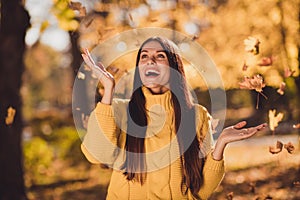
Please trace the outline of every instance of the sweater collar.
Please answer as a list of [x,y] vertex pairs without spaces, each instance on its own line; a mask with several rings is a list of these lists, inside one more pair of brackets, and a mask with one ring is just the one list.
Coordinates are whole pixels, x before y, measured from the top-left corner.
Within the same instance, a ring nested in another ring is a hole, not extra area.
[[149,108],[155,105],[159,105],[162,106],[165,110],[169,110],[172,109],[172,100],[171,102],[172,96],[171,91],[169,90],[162,94],[153,94],[147,87],[143,86],[142,85],[142,90],[144,95],[146,99],[146,109],[151,109]]

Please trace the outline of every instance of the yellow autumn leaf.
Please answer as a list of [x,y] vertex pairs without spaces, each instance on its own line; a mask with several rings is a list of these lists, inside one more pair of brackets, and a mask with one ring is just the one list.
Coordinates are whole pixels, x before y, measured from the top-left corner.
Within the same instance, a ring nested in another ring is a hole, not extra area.
[[9,125],[13,123],[16,111],[13,107],[10,106],[7,110],[7,115],[5,119],[6,126],[7,125]]
[[259,39],[258,39],[254,37],[249,36],[248,38],[244,40],[245,50],[245,51],[253,53],[255,55],[259,54],[259,46],[260,42]]
[[84,80],[85,78],[85,74],[79,71],[77,75],[78,79]]
[[276,109],[272,110],[269,110],[269,126],[272,131],[275,131],[275,129],[278,125],[279,122],[282,121],[284,114],[279,112],[276,116]]

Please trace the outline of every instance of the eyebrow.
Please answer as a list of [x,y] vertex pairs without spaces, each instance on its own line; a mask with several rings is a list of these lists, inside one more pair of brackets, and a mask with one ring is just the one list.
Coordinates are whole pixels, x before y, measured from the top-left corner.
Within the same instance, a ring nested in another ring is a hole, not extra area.
[[[155,52],[162,52],[166,53],[166,50],[158,50]],[[148,50],[147,49],[143,49],[143,50],[140,51],[142,52],[148,52]]]

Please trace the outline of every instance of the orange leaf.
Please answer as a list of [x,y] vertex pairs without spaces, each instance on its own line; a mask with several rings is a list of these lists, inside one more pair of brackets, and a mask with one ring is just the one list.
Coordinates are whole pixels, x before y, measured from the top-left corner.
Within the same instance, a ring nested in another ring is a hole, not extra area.
[[216,129],[217,125],[218,127],[219,119],[212,119],[211,122],[212,130],[212,134],[216,133],[217,132]]
[[277,154],[282,151],[283,145],[283,143],[279,141],[277,141],[276,146],[269,146],[269,152],[273,154]]
[[300,123],[293,125],[293,128],[298,129],[300,129]]
[[300,181],[294,181],[293,183],[295,187],[300,187]]
[[199,37],[199,35],[195,35],[192,37],[192,41],[194,41],[198,39]]
[[80,2],[73,2],[71,1],[69,5],[69,8],[73,10],[75,10],[79,12],[79,16],[82,17],[86,16],[86,8],[83,6],[82,5]]
[[112,74],[116,74],[120,69],[114,66],[111,66],[107,67],[107,69],[108,71],[114,73]]
[[278,94],[283,95],[286,87],[286,84],[283,82],[281,82],[279,89],[278,88],[277,93],[280,93]]
[[284,77],[287,78],[292,76],[296,71],[294,70],[289,69],[291,68],[285,68],[284,71]]
[[258,74],[252,77],[252,78],[245,76],[243,81],[239,83],[241,89],[244,89],[255,90],[260,93],[262,92],[262,88],[266,87],[265,86],[265,82],[264,84],[263,77],[260,75]]
[[243,81],[239,83],[241,89],[245,89],[254,90],[258,92],[257,99],[256,109],[258,109],[259,95],[260,93],[266,100],[267,98],[262,92],[262,88],[265,87],[265,83],[263,81],[263,77],[259,74],[256,75],[251,78],[246,76],[245,76]]
[[273,64],[273,61],[276,59],[272,56],[268,57],[263,57],[259,63],[257,64],[260,66],[269,66]]
[[131,13],[127,14],[129,15],[129,18],[131,22],[133,22],[133,18]]
[[292,154],[295,148],[293,144],[290,142],[286,143],[288,144],[284,144],[284,148],[288,151],[288,153]]
[[234,193],[233,192],[229,192],[226,196],[226,199],[228,200],[232,200],[234,196]]
[[159,20],[155,18],[151,18],[150,21],[151,22],[153,23],[158,21]]
[[7,125],[9,125],[13,123],[16,111],[13,107],[10,106],[7,110],[7,115],[5,119],[6,126]]
[[248,66],[245,61],[242,68],[243,71],[246,71],[248,68]]

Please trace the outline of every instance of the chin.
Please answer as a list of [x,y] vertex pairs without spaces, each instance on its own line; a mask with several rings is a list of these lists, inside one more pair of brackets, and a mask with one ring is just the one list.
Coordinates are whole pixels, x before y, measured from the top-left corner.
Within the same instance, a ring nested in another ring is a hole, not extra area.
[[169,86],[160,85],[160,84],[151,83],[147,83],[143,85],[146,87],[154,93],[157,93],[164,92],[168,90],[169,90]]

